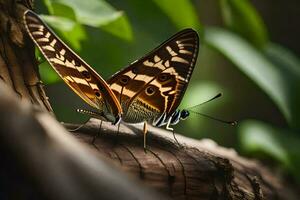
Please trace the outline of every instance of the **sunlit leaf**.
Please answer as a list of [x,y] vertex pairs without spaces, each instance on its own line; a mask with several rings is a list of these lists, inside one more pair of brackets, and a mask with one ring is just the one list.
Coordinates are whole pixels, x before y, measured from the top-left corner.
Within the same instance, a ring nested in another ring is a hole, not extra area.
[[53,3],[51,4],[52,10],[50,13],[52,15],[58,16],[70,19],[74,21],[76,21],[76,15],[73,9],[69,6],[62,3],[56,2],[58,3]]
[[241,145],[243,151],[249,154],[261,155],[268,156],[280,162],[283,166],[287,168],[300,180],[300,174],[299,170],[300,164],[300,150],[299,148],[300,144],[300,140],[295,133],[286,130],[280,129],[262,122],[254,120],[247,120],[247,121],[240,123],[238,130],[239,134],[239,138]]
[[162,9],[165,13],[172,21],[177,27],[179,29],[190,27],[197,29],[201,28],[201,26],[199,20],[197,16],[197,13],[192,3],[188,0],[183,1],[181,0],[171,0],[173,1],[167,0],[153,0],[157,5],[158,7]]
[[111,6],[109,4],[102,0],[90,0],[86,1],[78,0],[51,0],[52,4],[55,3],[60,3],[68,6],[72,8],[73,9],[75,14],[78,21],[83,24],[92,26],[97,27],[101,25],[106,24],[114,20],[115,20],[122,15],[122,13],[118,11],[117,11]]
[[80,24],[95,27],[99,27],[105,31],[113,35],[125,40],[132,40],[132,32],[130,24],[124,12],[115,10],[115,9],[103,0],[90,0],[86,1],[76,0],[45,0],[49,11],[52,15],[65,17],[74,20]]
[[251,43],[257,47],[262,47],[267,44],[268,40],[267,31],[263,21],[255,9],[248,0],[220,0],[221,8],[225,24],[233,31],[239,34],[246,39]]
[[107,32],[112,34],[113,35],[128,41],[131,41],[133,38],[133,36],[132,32],[131,27],[127,18],[126,15],[122,15],[122,16],[113,21],[106,25],[101,26],[101,29]]
[[[295,84],[299,83],[300,76],[293,74],[294,78],[291,78],[290,73],[287,73],[288,70],[279,67],[272,62],[262,53],[258,51],[244,39],[235,34],[219,28],[207,28],[205,35],[205,39],[208,44],[219,51],[230,60],[244,73],[254,81],[264,92],[268,94],[277,105],[291,126],[296,126],[298,120],[299,125],[299,112],[294,112],[296,104],[293,103],[297,97],[294,93]],[[284,67],[289,68],[289,65]],[[298,98],[298,102],[300,102]]]
[[39,16],[48,24],[52,27],[56,29],[58,29],[62,31],[72,31],[74,29],[76,22],[67,18],[58,16],[42,15]]

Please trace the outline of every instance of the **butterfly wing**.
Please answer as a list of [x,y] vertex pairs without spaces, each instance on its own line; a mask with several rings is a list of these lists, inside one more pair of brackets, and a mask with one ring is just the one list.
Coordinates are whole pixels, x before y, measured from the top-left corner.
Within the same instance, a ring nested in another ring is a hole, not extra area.
[[193,29],[186,29],[181,31],[162,44],[144,57],[136,61],[127,67],[113,75],[107,82],[115,93],[119,100],[125,108],[129,109],[133,102],[138,102],[145,107],[150,108],[157,113],[170,115],[177,109],[182,99],[188,84],[196,62],[199,46],[198,34]]
[[77,55],[66,45],[59,39],[56,35],[34,12],[27,10],[24,15],[25,26],[30,36],[48,61],[54,69],[70,88],[87,103],[93,107],[99,109],[101,109],[103,99],[105,106],[110,105],[110,112],[115,116],[119,116],[122,112],[121,107],[116,97],[104,79]]

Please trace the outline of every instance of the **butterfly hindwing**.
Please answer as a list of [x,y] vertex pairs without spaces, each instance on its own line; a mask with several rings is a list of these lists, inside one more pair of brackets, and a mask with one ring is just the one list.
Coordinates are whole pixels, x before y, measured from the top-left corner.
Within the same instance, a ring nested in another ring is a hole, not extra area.
[[146,109],[146,112],[152,112],[157,113],[157,115],[164,113],[170,114],[174,112],[180,103],[189,81],[195,65],[198,52],[199,41],[197,33],[191,29],[185,29],[172,37],[144,57],[136,61],[127,67],[113,75],[107,82],[115,93],[117,97],[125,109],[123,111],[130,115],[132,111],[139,112],[136,110]]
[[104,100],[105,105],[109,105],[113,114],[116,116],[122,113],[121,107],[116,97],[104,79],[97,74],[93,69],[78,56],[53,33],[53,31],[33,12],[28,10],[24,15],[25,26],[30,36],[39,48],[40,50],[51,65],[60,76],[74,92],[80,96],[84,101],[95,108],[100,108],[100,103]]

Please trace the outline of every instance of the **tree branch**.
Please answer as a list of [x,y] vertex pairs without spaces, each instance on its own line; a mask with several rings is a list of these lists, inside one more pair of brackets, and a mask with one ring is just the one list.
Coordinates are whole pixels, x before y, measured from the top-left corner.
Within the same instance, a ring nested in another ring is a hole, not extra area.
[[22,100],[27,99],[33,103],[46,110],[52,113],[52,109],[44,91],[42,82],[41,82],[38,70],[38,66],[35,57],[34,45],[26,32],[23,23],[23,14],[27,7],[32,8],[32,2],[23,0],[17,3],[17,1],[5,0],[0,0],[0,79],[15,91]]
[[[151,127],[149,130],[147,143],[148,147],[147,153],[143,149],[143,141],[142,126],[130,126],[122,124],[118,134],[117,127],[113,126],[106,122],[102,122],[102,128],[100,129],[100,121],[92,118],[86,125],[77,130],[74,134],[77,138],[88,145],[102,155],[112,160],[116,165],[121,167],[124,171],[137,177],[150,186],[176,199],[196,198],[205,199],[223,199],[297,199],[298,197],[284,182],[274,175],[272,171],[256,161],[247,159],[241,157],[232,149],[227,149],[219,146],[210,139],[199,140],[189,138],[176,134],[176,137],[183,146],[179,146],[175,143],[171,132],[159,128]],[[74,129],[76,125],[66,124],[67,129]],[[96,141],[92,144],[93,137],[98,134]]]

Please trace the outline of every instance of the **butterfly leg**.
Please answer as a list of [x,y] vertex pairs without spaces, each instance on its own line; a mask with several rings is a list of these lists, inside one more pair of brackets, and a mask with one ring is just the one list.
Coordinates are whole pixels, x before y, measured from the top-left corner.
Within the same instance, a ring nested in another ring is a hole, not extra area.
[[176,142],[178,145],[179,146],[181,147],[181,145],[178,141],[175,135],[174,129],[171,127],[170,128],[171,120],[173,118],[170,117],[167,123],[166,128],[168,130],[172,131],[173,137]]
[[94,144],[97,138],[100,134],[100,133],[102,126],[102,122],[103,122],[101,119],[99,129],[96,134],[94,134],[93,138],[91,143]]
[[119,134],[120,126],[120,122],[118,125],[117,134],[118,136]]
[[117,127],[117,131],[116,136],[113,141],[114,141],[114,144],[117,144],[118,142],[120,130],[120,127],[121,123],[118,123]]
[[117,140],[119,135],[120,129],[120,123],[118,124],[117,133]]
[[88,123],[90,119],[87,120],[87,121],[77,127],[73,129],[66,129],[70,132],[76,132],[76,131],[81,129],[83,127]]
[[82,124],[77,127],[73,129],[66,129],[70,132],[75,132],[83,127],[87,122],[83,123],[85,124]]
[[144,145],[144,149],[145,153],[147,149],[146,142],[146,138],[148,130],[147,129],[147,123],[145,120],[143,128],[143,135],[144,133],[143,137],[144,141],[143,139]]

